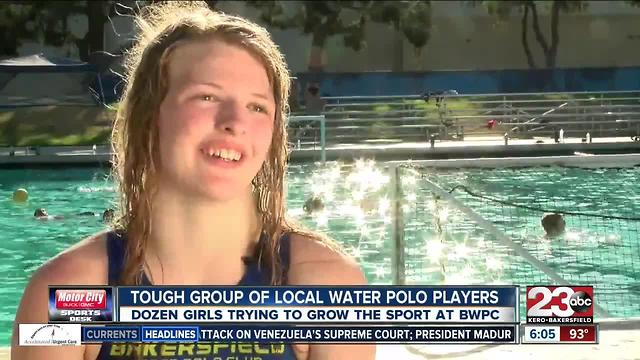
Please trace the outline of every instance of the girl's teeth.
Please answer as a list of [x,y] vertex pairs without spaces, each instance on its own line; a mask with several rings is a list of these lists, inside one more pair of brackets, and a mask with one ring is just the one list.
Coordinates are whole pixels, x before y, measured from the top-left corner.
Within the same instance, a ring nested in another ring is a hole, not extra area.
[[219,150],[209,149],[207,153],[211,157],[215,156],[220,158],[226,161],[237,161],[240,159],[241,155],[233,150],[229,150],[225,149]]

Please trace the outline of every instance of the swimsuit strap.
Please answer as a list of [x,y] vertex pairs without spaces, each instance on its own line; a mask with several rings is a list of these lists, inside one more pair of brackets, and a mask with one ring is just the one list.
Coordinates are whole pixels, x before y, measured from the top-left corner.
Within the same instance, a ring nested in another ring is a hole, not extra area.
[[[118,284],[123,271],[126,252],[126,235],[111,230],[107,235],[108,275],[108,284],[114,286]],[[271,281],[271,271],[253,258],[243,259],[246,266],[245,272],[238,285],[251,286],[269,285]],[[290,237],[288,233],[284,233],[280,240],[279,255],[284,277],[284,283],[286,283],[287,274],[289,269],[290,261]],[[145,274],[143,274],[142,281],[142,285],[152,285]],[[265,237],[261,237],[260,241],[264,241]]]
[[108,285],[114,286],[118,284],[123,270],[126,249],[125,245],[126,245],[124,236],[114,231],[107,232],[107,243],[108,269]]
[[[246,270],[244,275],[238,285],[247,286],[265,286],[271,284],[271,277],[272,273],[270,269],[266,267],[264,261],[260,262],[258,260],[258,256],[254,256],[253,258],[245,259]],[[290,237],[288,233],[284,233],[280,239],[279,250],[279,257],[282,268],[283,276],[283,283],[287,284],[287,275],[290,263]],[[266,240],[265,236],[261,237],[261,242]]]

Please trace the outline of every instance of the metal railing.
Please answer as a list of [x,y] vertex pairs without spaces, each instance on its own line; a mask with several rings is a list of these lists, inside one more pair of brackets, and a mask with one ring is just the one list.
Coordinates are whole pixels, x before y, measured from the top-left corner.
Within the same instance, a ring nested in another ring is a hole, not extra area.
[[[449,95],[431,96],[428,102],[423,95],[326,97],[327,104],[323,113],[325,119],[326,144],[357,143],[379,141],[406,141],[427,142],[432,134],[441,139],[460,140],[470,136],[501,136],[506,133],[512,138],[550,137],[561,127],[566,136],[584,137],[588,131],[591,137],[640,136],[640,91],[632,92],[600,92],[532,93]],[[303,137],[301,141],[313,142],[313,138]],[[494,125],[488,124],[493,119]]]
[[[318,143],[320,148],[321,162],[326,162],[326,119],[324,115],[294,115],[289,118],[289,128],[297,149],[301,149],[303,144],[302,143],[303,136],[299,133],[313,129],[313,124],[318,123],[319,136]],[[307,124],[308,122],[311,126],[310,127],[304,126],[299,126],[299,124]],[[290,124],[296,124],[293,126]]]

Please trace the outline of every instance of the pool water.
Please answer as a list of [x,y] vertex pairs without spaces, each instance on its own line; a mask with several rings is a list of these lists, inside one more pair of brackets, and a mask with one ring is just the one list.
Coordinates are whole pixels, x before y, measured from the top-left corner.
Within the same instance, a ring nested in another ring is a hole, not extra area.
[[[323,166],[311,164],[291,166],[287,177],[288,213],[311,228],[326,232],[342,244],[347,252],[358,259],[371,284],[388,284],[392,282],[393,226],[401,223],[405,242],[407,282],[415,284],[515,284],[549,283],[539,270],[520,259],[509,247],[498,243],[493,235],[470,220],[443,198],[436,199],[426,183],[427,178],[449,191],[454,185],[463,185],[476,192],[475,196],[459,191],[451,193],[470,208],[492,222],[499,229],[569,281],[595,285],[597,298],[613,315],[621,317],[640,316],[640,238],[637,220],[607,219],[581,215],[566,216],[567,232],[561,239],[545,239],[540,226],[540,219],[546,209],[567,210],[631,218],[640,214],[640,168],[620,169],[525,168],[521,169],[463,169],[457,170],[403,169],[400,184],[403,214],[399,223],[394,210],[394,178],[385,165],[358,161],[353,167],[334,163]],[[99,216],[105,208],[115,207],[116,193],[105,169],[91,168],[64,168],[56,169],[1,170],[0,177],[0,276],[5,285],[0,290],[0,346],[8,346],[12,323],[23,290],[32,272],[46,260],[75,242],[104,229]],[[304,202],[314,194],[323,199],[324,208],[309,217],[302,209]],[[34,209],[44,206],[51,215],[64,215],[65,220],[44,222],[33,219]],[[11,193],[19,187],[29,190],[28,204],[16,204],[11,201]],[[501,203],[477,197],[478,194],[506,201]],[[97,216],[76,216],[87,211],[95,212]],[[534,210],[511,205],[530,205]]]

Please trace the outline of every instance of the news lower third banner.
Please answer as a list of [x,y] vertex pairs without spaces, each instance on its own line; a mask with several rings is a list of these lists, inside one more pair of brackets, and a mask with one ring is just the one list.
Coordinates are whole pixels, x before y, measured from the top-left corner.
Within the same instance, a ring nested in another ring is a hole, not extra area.
[[317,287],[117,287],[117,322],[153,323],[218,323],[222,322],[247,323],[273,322],[278,323],[421,323],[514,323],[519,321],[517,286],[487,287],[433,287],[405,286]]
[[330,287],[323,286],[305,287],[90,287],[61,287],[51,286],[49,290],[49,323],[90,323],[179,324],[193,323],[274,324],[411,324],[448,323],[482,324],[489,323],[519,323],[518,286],[477,287],[473,286],[390,286]]
[[[80,336],[82,343],[103,343],[124,344],[140,342],[146,345],[161,344],[166,347],[190,344],[217,346],[239,343],[386,343],[390,344],[425,343],[455,343],[476,344],[519,343],[519,299],[517,286],[393,286],[329,287],[325,286],[299,287],[62,287],[51,286],[49,293],[49,326],[25,329],[25,342],[34,343],[77,344]],[[32,341],[36,335],[43,338]]]

